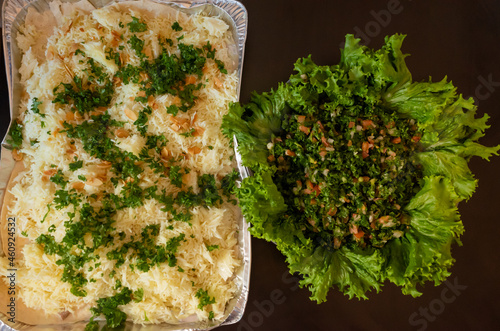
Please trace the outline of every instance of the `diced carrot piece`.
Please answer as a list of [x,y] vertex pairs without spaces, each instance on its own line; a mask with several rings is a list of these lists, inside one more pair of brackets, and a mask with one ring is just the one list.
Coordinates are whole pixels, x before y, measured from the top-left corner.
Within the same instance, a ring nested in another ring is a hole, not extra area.
[[353,128],[355,126],[355,122],[351,121],[350,120],[348,127],[349,128]]
[[420,141],[421,137],[417,136],[413,136],[415,137],[412,137],[412,140],[416,143]]
[[285,151],[285,154],[288,156],[296,156],[296,153],[288,149]]
[[298,123],[302,123],[304,122],[306,117],[303,115],[298,115],[297,117],[297,121]]

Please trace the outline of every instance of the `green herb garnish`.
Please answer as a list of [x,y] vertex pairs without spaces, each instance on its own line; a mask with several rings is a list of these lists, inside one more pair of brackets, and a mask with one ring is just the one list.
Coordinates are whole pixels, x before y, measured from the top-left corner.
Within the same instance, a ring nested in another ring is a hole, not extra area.
[[145,22],[140,22],[138,18],[132,16],[132,21],[126,24],[128,25],[130,31],[134,33],[137,32],[144,32],[147,30],[147,26]]
[[178,24],[180,23],[176,22],[178,21],[174,22],[172,26],[171,26],[174,31],[180,31],[184,29]]

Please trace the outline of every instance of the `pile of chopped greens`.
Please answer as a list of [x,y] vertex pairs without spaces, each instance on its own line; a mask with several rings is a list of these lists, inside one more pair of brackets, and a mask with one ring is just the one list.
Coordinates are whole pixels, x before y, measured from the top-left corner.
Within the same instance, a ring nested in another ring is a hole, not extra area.
[[438,285],[450,275],[449,269],[454,261],[451,255],[451,244],[459,242],[463,229],[456,203],[471,197],[477,184],[467,165],[468,160],[475,155],[486,159],[497,152],[500,147],[485,147],[476,142],[485,132],[488,115],[475,119],[476,109],[472,101],[457,96],[455,87],[445,79],[439,82],[413,82],[400,48],[405,36],[397,35],[386,38],[384,47],[376,51],[361,45],[352,35],[348,34],[339,65],[317,66],[310,57],[298,60],[289,82],[268,93],[254,94],[247,105],[233,104],[223,123],[223,132],[229,138],[236,137],[243,164],[252,170],[254,176],[244,179],[237,193],[244,216],[251,223],[250,232],[256,237],[272,241],[285,256],[291,272],[302,275],[301,285],[312,292],[311,300],[325,301],[330,288],[335,286],[350,297],[366,298],[366,292],[374,288],[378,293],[385,280],[401,286],[404,294],[420,296],[417,286],[431,280]]

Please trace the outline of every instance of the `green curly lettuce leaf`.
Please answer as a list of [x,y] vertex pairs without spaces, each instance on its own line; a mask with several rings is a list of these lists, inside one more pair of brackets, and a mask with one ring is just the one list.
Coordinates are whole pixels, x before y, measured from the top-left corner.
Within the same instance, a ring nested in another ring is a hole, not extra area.
[[[287,84],[280,84],[277,90],[253,96],[248,104],[233,104],[223,121],[222,130],[228,138],[236,137],[243,164],[252,170],[254,176],[244,179],[237,193],[243,213],[251,225],[250,230],[253,236],[274,242],[285,257],[291,272],[302,275],[301,285],[312,291],[311,299],[320,302],[325,301],[330,288],[335,287],[350,297],[367,298],[366,293],[371,290],[379,291],[384,282],[388,281],[402,287],[402,292],[416,297],[422,295],[416,287],[430,280],[438,285],[450,275],[449,269],[455,261],[450,254],[453,243],[461,245],[460,236],[464,230],[456,205],[461,201],[471,197],[478,184],[468,166],[469,159],[475,155],[485,159],[498,154],[499,147],[485,147],[477,142],[487,128],[487,115],[476,119],[476,107],[471,99],[466,100],[456,93],[456,88],[446,78],[438,82],[413,82],[401,49],[405,35],[386,36],[384,47],[375,51],[359,44],[360,40],[348,34],[340,63],[333,66],[317,66],[310,57],[297,60],[295,71]],[[414,156],[422,168],[424,178],[420,190],[403,209],[411,218],[408,230],[401,237],[390,240],[381,248],[368,246],[363,248],[346,245],[334,250],[324,248],[305,236],[299,226],[287,223],[281,216],[286,212],[286,205],[282,195],[271,178],[277,169],[268,162],[268,142],[281,131],[281,121],[290,113],[306,115],[314,112],[320,103],[325,111],[332,112],[339,108],[380,105],[395,110],[401,117],[414,119],[422,133],[419,152]]]

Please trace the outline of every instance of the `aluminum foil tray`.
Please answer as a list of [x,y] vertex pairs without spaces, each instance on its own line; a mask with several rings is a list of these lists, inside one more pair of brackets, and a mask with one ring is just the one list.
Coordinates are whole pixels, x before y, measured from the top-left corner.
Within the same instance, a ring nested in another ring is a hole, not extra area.
[[[31,7],[41,12],[49,9],[50,0],[5,0],[2,9],[2,26],[4,53],[9,94],[11,124],[18,115],[20,98],[19,77],[18,70],[21,64],[21,55],[15,41],[19,27],[23,24],[28,8]],[[238,290],[235,296],[226,307],[226,319],[220,323],[210,323],[194,322],[174,325],[168,324],[144,325],[138,325],[128,322],[119,330],[148,331],[171,330],[210,330],[222,325],[234,324],[242,318],[248,297],[251,260],[251,242],[247,223],[242,216],[239,223],[239,251],[244,263],[236,275]],[[209,16],[217,16],[224,20],[230,27],[233,33],[238,59],[237,71],[239,78],[237,93],[239,98],[245,46],[247,32],[248,16],[245,7],[237,1],[233,0],[153,0],[151,1],[168,5],[188,14],[202,13]],[[66,324],[37,326],[24,324],[19,322],[6,324],[8,317],[0,313],[0,331],[9,330],[31,330],[36,331],[83,330],[88,322],[81,322]],[[0,209],[3,202],[3,197],[15,162],[12,157],[10,146],[6,142],[7,134],[1,145],[0,160]],[[110,4],[125,0],[89,0],[97,9]],[[238,168],[242,178],[248,177],[248,171],[238,163]],[[60,2],[73,2],[70,0],[60,0]],[[238,154],[235,159],[240,159]],[[101,327],[105,324],[103,320]]]

